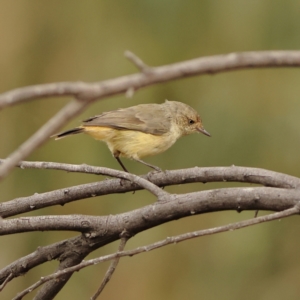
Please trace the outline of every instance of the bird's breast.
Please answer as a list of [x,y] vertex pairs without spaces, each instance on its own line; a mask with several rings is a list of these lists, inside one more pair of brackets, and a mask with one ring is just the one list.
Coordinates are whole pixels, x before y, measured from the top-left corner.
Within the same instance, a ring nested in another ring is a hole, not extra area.
[[165,151],[169,148],[175,143],[178,138],[178,133],[171,130],[165,134],[161,135],[157,135],[149,134],[143,132],[131,130],[122,130],[104,127],[86,127],[86,133],[90,135],[96,139],[104,141],[108,146],[112,153],[119,152],[121,156],[129,158],[141,158],[147,156],[152,156],[160,153]]

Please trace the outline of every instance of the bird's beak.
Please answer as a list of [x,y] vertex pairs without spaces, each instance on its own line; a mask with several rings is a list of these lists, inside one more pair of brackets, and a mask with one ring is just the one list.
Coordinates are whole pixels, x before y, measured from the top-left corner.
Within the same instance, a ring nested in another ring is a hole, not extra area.
[[208,133],[210,132],[208,132],[203,128],[197,128],[197,130],[207,136],[211,137],[212,136]]

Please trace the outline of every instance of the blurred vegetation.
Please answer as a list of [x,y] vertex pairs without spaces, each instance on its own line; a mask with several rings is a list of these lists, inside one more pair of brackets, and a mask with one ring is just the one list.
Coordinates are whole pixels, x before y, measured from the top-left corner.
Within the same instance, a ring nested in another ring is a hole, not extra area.
[[[137,72],[134,66],[123,57],[124,50],[131,50],[149,64],[156,66],[202,56],[241,51],[287,49],[300,49],[300,2],[289,0],[284,2],[276,0],[252,1],[185,1],[181,0],[111,1],[4,1],[0,3],[0,60],[1,92],[27,85],[63,81],[97,81]],[[145,160],[166,169],[200,166],[219,166],[238,165],[264,168],[299,176],[300,122],[299,114],[300,108],[300,71],[296,69],[270,69],[266,70],[248,70],[186,79],[146,88],[136,93],[132,99],[126,99],[124,94],[95,103],[78,118],[70,123],[68,127],[76,126],[80,120],[107,110],[143,103],[162,102],[166,99],[187,102],[201,113],[206,129],[213,135],[211,139],[198,135],[190,136],[178,141],[168,152]],[[299,220],[295,218],[194,240],[130,258],[122,259],[116,273],[103,293],[103,299],[232,299],[299,299],[300,288],[298,280],[300,264],[296,259],[300,245],[298,238]],[[6,157],[64,105],[69,99],[64,98],[54,99],[49,98],[2,110],[0,120],[0,134],[1,138],[0,157]],[[57,142],[51,140],[27,159],[34,160],[80,163],[119,168],[106,146],[85,136],[77,136]],[[91,175],[81,175],[55,171],[15,170],[1,185],[1,201],[102,179]],[[116,195],[79,201],[62,207],[49,208],[30,214],[113,214],[130,210],[153,202],[154,198],[146,192],[138,192],[133,195]],[[137,236],[129,242],[128,248],[150,243],[168,236],[236,221],[251,217],[253,213],[222,212],[194,217],[166,224]],[[69,237],[70,233],[54,232],[50,233],[33,233],[1,237],[1,267],[41,246]],[[107,264],[91,267],[76,274],[56,299],[88,299],[99,285],[106,270]],[[53,261],[8,284],[1,296],[8,299],[43,275],[51,272],[57,267]],[[179,193],[195,190],[209,189],[221,186],[217,184],[195,185],[166,188]],[[128,169],[137,174],[148,172],[145,166],[125,160]],[[94,257],[117,250],[115,243],[94,253]]]

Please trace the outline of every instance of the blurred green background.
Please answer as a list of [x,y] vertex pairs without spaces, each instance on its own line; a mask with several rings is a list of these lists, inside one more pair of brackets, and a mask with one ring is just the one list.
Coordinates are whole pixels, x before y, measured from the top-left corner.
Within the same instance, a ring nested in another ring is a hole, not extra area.
[[[137,72],[136,68],[122,56],[125,50],[131,50],[150,65],[156,66],[203,56],[241,51],[292,49],[300,49],[300,2],[291,0],[235,1],[194,0],[98,1],[5,1],[0,3],[0,56],[1,92],[28,85],[64,81],[98,81]],[[96,102],[65,128],[76,126],[83,119],[108,110],[143,103],[162,102],[166,99],[186,102],[200,112],[206,129],[212,134],[212,138],[196,135],[183,138],[165,153],[145,160],[164,169],[173,169],[197,166],[223,166],[236,165],[265,168],[299,177],[300,121],[300,73],[299,69],[261,69],[200,76],[145,88],[129,99],[122,95]],[[299,299],[300,289],[299,281],[300,263],[297,259],[300,245],[299,234],[299,219],[294,218],[189,241],[130,258],[122,259],[116,273],[104,291],[101,299],[256,299]],[[0,115],[1,158],[5,158],[70,100],[66,98],[47,98],[5,109]],[[79,164],[84,163],[120,169],[105,145],[84,136],[76,136],[57,142],[50,140],[27,159]],[[1,201],[103,179],[96,176],[65,173],[67,172],[17,169],[1,184]],[[48,208],[29,215],[74,214],[79,213],[96,215],[117,214],[152,203],[155,199],[145,191],[133,194],[115,195],[78,201],[61,207]],[[168,236],[242,220],[253,216],[252,212],[223,212],[193,217],[169,223],[136,236],[129,242],[127,249],[153,242]],[[46,245],[74,235],[66,232],[16,234],[1,238],[0,267],[4,266],[21,256],[31,253],[38,246]],[[102,264],[76,273],[56,299],[88,299],[99,286],[108,264]],[[9,283],[2,293],[1,299],[10,299],[19,291],[56,268],[58,262],[51,262]],[[235,185],[221,184],[195,184],[169,188],[165,190],[179,193]],[[148,172],[146,166],[125,160],[126,166],[137,175]],[[116,242],[94,253],[91,258],[117,250]]]

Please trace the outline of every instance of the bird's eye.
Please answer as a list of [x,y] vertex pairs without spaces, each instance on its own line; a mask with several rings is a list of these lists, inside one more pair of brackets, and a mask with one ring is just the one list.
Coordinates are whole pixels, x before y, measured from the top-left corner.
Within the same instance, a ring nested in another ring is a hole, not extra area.
[[194,124],[196,122],[194,120],[190,119],[188,121],[190,125]]

